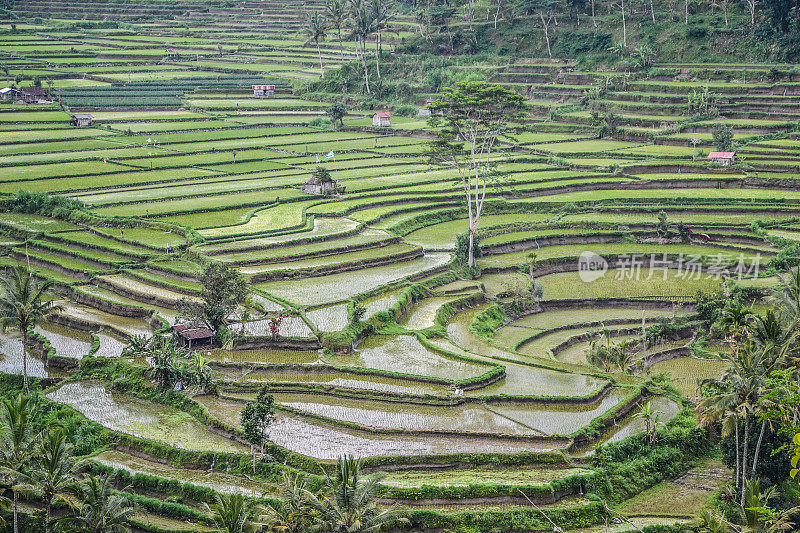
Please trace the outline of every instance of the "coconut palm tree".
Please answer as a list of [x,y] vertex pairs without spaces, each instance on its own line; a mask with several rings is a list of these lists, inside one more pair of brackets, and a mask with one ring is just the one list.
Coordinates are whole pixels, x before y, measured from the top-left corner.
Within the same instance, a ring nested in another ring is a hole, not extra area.
[[316,499],[309,489],[308,478],[298,473],[291,474],[284,472],[281,497],[279,502],[271,500],[266,508],[266,514],[265,518],[267,530],[276,533],[304,533],[313,523],[314,508],[311,502]]
[[33,406],[29,396],[19,395],[15,398],[2,400],[2,407],[0,411],[0,474],[12,482],[13,504],[13,533],[18,533],[18,498],[21,487],[19,482],[25,479],[25,473],[29,462],[36,438],[31,422],[33,414]]
[[27,355],[28,335],[30,330],[51,311],[61,310],[61,307],[45,299],[47,294],[53,288],[53,282],[49,280],[39,284],[33,278],[31,272],[24,267],[18,265],[0,279],[0,287],[2,291],[0,298],[0,323],[4,332],[9,326],[18,329],[22,335],[23,347],[23,376],[25,394],[29,393],[27,369]]
[[382,33],[388,29],[390,21],[393,15],[394,4],[389,0],[370,0],[371,15],[374,22],[374,30],[376,34],[376,71],[378,79],[381,80],[380,63],[380,58],[382,51]]
[[69,502],[61,495],[75,484],[75,478],[81,465],[72,455],[73,446],[67,442],[65,434],[59,429],[54,429],[44,434],[33,455],[26,486],[31,489],[41,491],[45,506],[45,533],[50,529],[52,504],[57,500]]
[[764,316],[754,316],[750,330],[752,340],[761,347],[770,344],[774,347],[779,349],[790,344],[796,338],[796,333],[793,324],[785,322],[773,309],[768,309]]
[[[771,344],[760,346],[756,342],[746,341],[738,352],[728,356],[729,366],[721,379],[703,381],[714,391],[699,403],[697,408],[701,415],[701,423],[719,420],[733,423],[728,419],[732,417],[736,426],[737,476],[737,486],[741,488],[741,504],[744,505],[746,482],[754,474],[748,472],[748,449],[750,437],[750,421],[766,409],[763,399],[766,381],[773,371],[778,369],[784,359],[780,352],[776,353]],[[762,422],[761,433],[757,443],[751,470],[755,472],[766,423]],[[742,451],[739,455],[738,420],[742,420],[743,428]]]
[[648,401],[635,416],[636,419],[641,419],[645,421],[646,429],[646,435],[651,446],[655,444],[656,431],[658,428],[660,416],[664,412],[654,409],[651,401]]
[[242,494],[231,494],[229,495],[217,495],[216,502],[213,506],[206,505],[207,512],[211,514],[215,525],[220,529],[222,533],[254,533],[260,529],[260,525],[253,521],[254,508],[251,502],[246,499]]
[[348,5],[348,12],[352,27],[351,34],[357,41],[357,50],[362,63],[362,67],[364,72],[365,88],[367,94],[371,94],[369,83],[369,78],[366,61],[366,43],[371,34],[375,32],[375,22],[372,10],[369,7],[364,0],[349,0]]
[[786,274],[777,274],[780,281],[780,287],[772,292],[770,296],[770,301],[777,309],[778,314],[787,322],[792,323],[797,327],[800,322],[800,268],[794,268]]
[[379,486],[380,476],[373,476],[367,479],[361,477],[361,460],[348,455],[338,459],[334,476],[326,473],[326,490],[330,493],[321,500],[312,501],[319,515],[315,517],[315,525],[310,529],[314,531],[332,533],[376,532],[398,521],[406,521],[396,508],[382,509],[378,504]]
[[725,330],[727,336],[731,341],[734,346],[734,351],[738,351],[739,348],[738,343],[747,335],[748,331],[747,327],[749,321],[753,315],[752,311],[737,303],[724,307],[720,322]]
[[344,1],[342,0],[328,0],[325,7],[325,15],[332,28],[337,30],[338,41],[340,46],[340,55],[342,60],[344,60],[344,50],[342,42],[342,29],[345,25],[347,17]]
[[131,531],[128,522],[135,510],[129,500],[114,491],[108,476],[98,477],[91,474],[80,483],[71,486],[69,491],[74,497],[76,501],[69,500],[73,512],[57,521],[68,530],[74,530],[89,533],[127,533]]
[[321,52],[319,42],[325,38],[327,30],[326,21],[319,11],[315,11],[313,14],[309,14],[306,21],[305,31],[309,38],[306,44],[307,44],[313,41],[317,48],[321,73],[324,79],[324,70],[321,56]]

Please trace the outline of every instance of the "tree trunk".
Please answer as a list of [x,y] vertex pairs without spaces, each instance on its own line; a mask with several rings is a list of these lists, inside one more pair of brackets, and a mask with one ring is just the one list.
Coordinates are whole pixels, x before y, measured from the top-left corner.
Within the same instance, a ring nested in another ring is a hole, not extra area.
[[316,44],[317,45],[319,62],[320,66],[321,74],[321,76],[324,80],[324,74],[325,74],[322,61],[321,55],[321,51],[318,40]]
[[497,29],[497,25],[498,19],[500,13],[501,5],[501,1],[503,0],[497,0],[497,9],[495,13],[494,20],[494,29]]
[[751,475],[755,477],[758,459],[766,427],[766,421],[762,421],[761,429],[755,450],[754,454],[754,458]]
[[341,35],[341,27],[338,27],[338,39],[340,47],[340,55],[343,62],[344,60],[344,52],[342,40]]
[[18,524],[18,495],[17,491],[12,489],[13,497],[13,533],[19,533]]
[[688,25],[689,5],[689,0],[685,0],[685,24]]
[[542,12],[539,12],[539,14],[543,27],[545,37],[547,46],[548,55],[552,58],[552,55],[548,30],[549,21],[550,20],[546,21]]
[[50,520],[51,514],[51,509],[52,505],[50,500],[49,499],[46,503],[45,516],[45,533],[48,533],[49,529]]
[[472,228],[470,228],[469,233],[469,238],[468,261],[468,266],[472,268],[475,264],[474,253],[474,234]]
[[650,9],[653,23],[656,23],[656,21],[654,9],[653,0],[650,0]]
[[747,475],[747,459],[749,436],[749,417],[747,413],[745,413],[744,428],[744,437],[742,458],[741,481],[741,497],[740,503],[743,508],[745,502],[745,494]]
[[[27,396],[29,393],[28,375],[27,368],[27,357],[28,335],[27,329],[23,328],[22,332],[23,354],[23,375],[24,391]],[[48,363],[47,359],[44,363]],[[44,356],[47,357],[47,355]]]
[[595,14],[595,0],[591,0],[591,14],[594,27],[598,27]]
[[621,0],[621,11],[622,15],[623,31],[623,44],[626,48],[627,46],[627,32],[626,27],[625,8],[625,4],[624,0]]
[[376,61],[376,68],[377,76],[378,80],[381,80],[380,64],[381,46],[381,32],[378,32],[377,35]]
[[740,447],[739,438],[738,421],[738,417],[735,423],[735,448],[736,462],[734,478],[735,486],[738,490],[739,485],[740,459]]
[[364,71],[365,81],[365,85],[367,94],[371,94],[370,88],[369,86],[368,71],[366,63],[366,48],[365,43],[366,42],[362,41],[361,46],[362,51],[361,56],[362,60],[362,64]]

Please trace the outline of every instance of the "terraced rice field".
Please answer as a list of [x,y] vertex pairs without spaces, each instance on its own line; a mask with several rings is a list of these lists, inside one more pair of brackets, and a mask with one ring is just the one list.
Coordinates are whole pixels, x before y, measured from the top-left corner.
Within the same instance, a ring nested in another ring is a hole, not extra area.
[[[319,51],[301,34],[305,13],[322,10],[321,2],[155,3],[168,24],[151,21],[139,2],[129,6],[128,30],[108,32],[101,25],[55,25],[53,1],[34,0],[21,7],[20,12],[46,21],[19,35],[0,25],[5,84],[23,70],[52,82],[53,104],[0,103],[1,267],[27,266],[38,279],[53,280],[60,309],[37,327],[27,373],[54,381],[46,396],[123,437],[186,452],[227,454],[246,463],[249,448],[237,437],[242,407],[263,384],[271,386],[279,412],[268,438],[279,450],[325,464],[347,453],[391,465],[382,483],[390,489],[491,484],[534,488],[596,471],[584,464],[431,465],[437,455],[486,453],[527,457],[523,452],[560,452],[570,459],[590,455],[598,444],[618,441],[645,429],[637,415],[649,377],[666,372],[684,397],[694,397],[698,378],[721,376],[722,363],[682,356],[659,361],[663,352],[686,345],[683,333],[650,346],[641,343],[642,325],[692,323],[695,294],[743,285],[767,289],[778,281],[763,275],[782,250],[800,241],[800,140],[789,129],[800,113],[773,110],[763,97],[792,105],[794,85],[782,82],[749,85],[719,77],[702,83],[718,93],[719,119],[692,121],[684,108],[696,81],[633,79],[627,89],[603,91],[603,104],[622,121],[613,137],[597,138],[591,114],[578,103],[583,91],[601,83],[602,76],[578,72],[572,62],[514,63],[490,69],[487,76],[526,95],[529,105],[516,138],[502,141],[494,157],[503,180],[488,184],[486,209],[476,235],[481,252],[474,272],[463,269],[454,253],[468,225],[455,170],[431,167],[422,154],[430,128],[420,117],[395,115],[391,128],[372,128],[372,112],[350,104],[341,131],[320,128],[317,122],[341,95],[305,94],[295,84],[319,79],[322,70],[357,60],[355,43],[323,40]],[[198,350],[218,384],[218,396],[189,394],[186,411],[115,391],[108,382],[67,381],[83,358],[118,359],[134,337],[164,333],[181,320],[186,301],[202,301],[202,269],[211,260],[227,265],[244,275],[251,297],[233,313],[231,343]],[[226,473],[170,466],[122,449],[109,449],[92,458],[101,465],[255,497],[274,492],[274,485]],[[85,203],[82,218],[12,212],[6,200],[21,191],[55,194]],[[635,361],[656,361],[650,367],[605,370],[591,365],[587,353],[602,328],[608,328],[613,342],[630,341]],[[722,168],[697,155],[713,149],[711,129],[716,122],[733,125],[740,165]],[[526,502],[458,503],[403,502],[407,506],[442,512],[527,509]],[[0,373],[21,373],[22,341],[10,331],[0,335]],[[106,20],[118,2],[63,6],[65,20]],[[343,189],[329,198],[301,190],[317,167],[324,167]],[[650,396],[666,424],[685,406],[680,397]],[[416,26],[412,16],[394,19],[386,50]],[[177,526],[166,517],[142,512],[137,519],[154,531]],[[654,509],[673,494],[663,487],[639,498]],[[550,506],[574,509],[589,504],[575,491]],[[587,251],[606,262],[599,270],[583,270],[580,260]],[[274,98],[253,97],[254,84],[275,84]],[[69,126],[73,113],[91,113],[92,127]],[[542,292],[529,307],[516,305],[530,295],[533,278]],[[269,320],[280,312],[288,313],[273,336]],[[485,316],[501,305],[507,314],[495,324]],[[665,237],[658,214],[664,214],[670,235]],[[658,521],[640,516],[641,527]]]

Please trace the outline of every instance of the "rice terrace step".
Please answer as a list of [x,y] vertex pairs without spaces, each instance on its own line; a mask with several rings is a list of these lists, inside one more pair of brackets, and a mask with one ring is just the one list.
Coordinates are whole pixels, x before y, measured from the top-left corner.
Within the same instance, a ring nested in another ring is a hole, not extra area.
[[[381,531],[401,533],[627,532],[768,530],[793,519],[791,399],[799,379],[793,364],[800,236],[800,84],[794,47],[800,16],[789,2],[492,2],[488,4],[314,0],[88,0],[72,4],[32,0],[6,3],[0,11],[0,377],[0,420],[20,422],[18,397],[31,399],[20,474],[0,478],[0,521],[23,532],[53,530],[46,517],[83,522],[94,511],[120,510],[113,530],[155,533],[225,530],[221,514],[232,509],[243,531]],[[43,454],[63,439],[63,456],[80,461],[80,469],[63,466],[78,492],[57,489],[51,503],[36,474]]]

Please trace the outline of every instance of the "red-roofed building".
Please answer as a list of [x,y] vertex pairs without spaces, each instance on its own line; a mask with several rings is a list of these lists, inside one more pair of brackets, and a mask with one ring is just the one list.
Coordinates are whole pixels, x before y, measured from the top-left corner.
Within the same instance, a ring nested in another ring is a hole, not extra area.
[[708,159],[722,166],[729,166],[735,163],[735,152],[725,152],[715,151],[708,154]]
[[391,118],[392,114],[387,111],[382,111],[384,112],[379,112],[373,115],[373,126],[383,127],[387,127],[391,126]]
[[252,85],[253,95],[260,97],[270,97],[274,96],[275,89],[275,85]]

